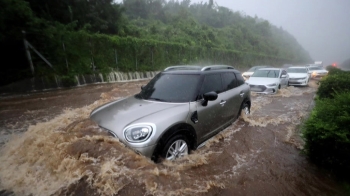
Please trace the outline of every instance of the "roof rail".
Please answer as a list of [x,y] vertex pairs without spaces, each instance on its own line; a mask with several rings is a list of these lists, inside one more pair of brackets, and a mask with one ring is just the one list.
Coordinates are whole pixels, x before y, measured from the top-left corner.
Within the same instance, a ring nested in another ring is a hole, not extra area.
[[203,67],[199,66],[183,65],[179,65],[181,66],[171,66],[164,69],[164,71],[175,70],[199,70]]
[[210,66],[206,66],[201,69],[201,71],[215,70],[226,69],[234,69],[234,67],[225,65],[212,65]]
[[229,69],[234,69],[234,67],[226,65],[218,65],[202,66],[185,65],[181,65],[179,66],[171,66],[164,69],[164,71],[177,70],[196,70],[205,71],[212,70]]

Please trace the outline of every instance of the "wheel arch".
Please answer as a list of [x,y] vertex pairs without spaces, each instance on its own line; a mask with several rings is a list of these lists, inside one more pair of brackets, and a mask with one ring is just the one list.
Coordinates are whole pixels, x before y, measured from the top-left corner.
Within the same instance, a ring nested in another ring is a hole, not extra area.
[[246,102],[248,105],[250,110],[251,106],[251,101],[248,97],[244,97],[246,98],[242,101],[241,106],[242,107]]
[[197,146],[197,135],[194,128],[190,125],[186,123],[178,123],[168,128],[159,138],[160,138],[157,142],[157,144],[152,156],[152,160],[157,161],[158,158],[162,150],[166,144],[170,139],[176,135],[183,135],[189,140],[189,144],[188,145],[190,150],[194,150]]

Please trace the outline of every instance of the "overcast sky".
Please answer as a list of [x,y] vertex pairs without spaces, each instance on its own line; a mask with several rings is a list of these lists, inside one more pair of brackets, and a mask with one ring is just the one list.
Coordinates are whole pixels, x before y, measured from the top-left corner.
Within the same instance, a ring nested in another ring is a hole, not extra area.
[[[256,16],[267,20],[274,25],[280,27],[280,26],[294,36],[315,61],[323,61],[326,66],[334,62],[340,64],[350,57],[350,0],[214,0],[219,6],[223,6],[229,8],[234,11],[240,11],[253,17]],[[191,0],[192,3],[205,2],[209,2],[209,0]]]

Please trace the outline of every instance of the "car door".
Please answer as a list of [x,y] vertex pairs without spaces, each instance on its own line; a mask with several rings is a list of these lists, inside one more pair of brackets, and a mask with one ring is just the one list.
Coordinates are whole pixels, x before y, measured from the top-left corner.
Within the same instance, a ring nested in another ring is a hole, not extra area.
[[312,71],[311,72],[309,68],[306,68],[307,72],[307,80],[308,82],[311,77]]
[[[281,75],[281,86],[288,86],[289,77],[286,71],[287,70],[282,70]],[[285,75],[287,77],[282,78],[282,75]]]
[[244,93],[243,89],[238,87],[238,84],[236,76],[233,72],[228,72],[226,73],[222,73],[223,85],[224,92],[222,93],[223,98],[226,102],[222,105],[223,109],[222,113],[223,123],[226,123],[231,121],[237,117],[243,98]]
[[204,140],[211,136],[212,133],[219,129],[224,121],[222,118],[223,107],[225,101],[223,93],[222,82],[221,76],[218,72],[217,74],[209,74],[204,76],[203,82],[199,92],[199,97],[208,92],[215,91],[218,95],[217,99],[213,101],[209,101],[207,105],[205,106],[202,105],[203,99],[198,100],[196,103],[196,108],[198,115],[198,123],[196,123],[197,136],[200,142]]

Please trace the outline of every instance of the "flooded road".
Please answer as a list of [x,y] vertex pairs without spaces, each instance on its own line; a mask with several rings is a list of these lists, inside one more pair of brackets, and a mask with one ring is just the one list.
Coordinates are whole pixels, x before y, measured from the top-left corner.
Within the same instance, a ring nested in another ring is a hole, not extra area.
[[312,80],[309,87],[290,87],[283,89],[276,95],[260,95],[252,94],[252,104],[251,115],[241,117],[235,123],[207,142],[205,146],[193,152],[184,159],[156,164],[127,148],[115,138],[111,138],[94,123],[88,119],[91,110],[104,103],[135,94],[147,81],[94,85],[60,91],[40,93],[1,99],[0,106],[0,184],[0,193],[6,194],[12,191],[14,195],[151,195],[280,195],[346,195],[330,175],[311,164],[301,153],[303,142],[300,137],[300,125],[307,116],[312,106],[317,85]]

